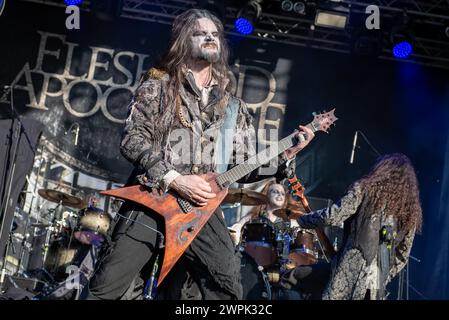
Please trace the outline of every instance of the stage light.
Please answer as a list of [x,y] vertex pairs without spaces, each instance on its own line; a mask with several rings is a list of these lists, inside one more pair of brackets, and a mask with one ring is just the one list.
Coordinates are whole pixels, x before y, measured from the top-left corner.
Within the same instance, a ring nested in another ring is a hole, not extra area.
[[235,23],[235,26],[237,30],[240,34],[247,35],[251,34],[253,30],[253,26],[251,22],[245,18],[238,18]]
[[337,29],[345,29],[347,25],[349,18],[349,8],[345,5],[337,3],[329,3],[327,2],[322,4],[318,7],[316,11],[315,22],[315,26]]
[[293,7],[293,11],[299,14],[305,14],[305,11],[306,7],[304,2],[296,2]]
[[235,22],[235,27],[238,32],[243,35],[248,35],[252,33],[255,25],[259,19],[262,12],[262,4],[263,0],[250,0],[238,13],[237,18]]
[[281,8],[284,12],[285,11],[289,12],[293,10],[293,5],[292,1],[288,0],[284,0],[281,4]]
[[361,28],[353,31],[351,35],[351,52],[356,55],[360,56],[371,57],[378,57],[381,53],[383,48],[383,44],[382,33],[377,30],[366,30],[365,28]]
[[74,5],[78,5],[82,3],[83,0],[64,0],[64,3],[68,6]]
[[406,59],[412,54],[413,50],[414,35],[413,32],[413,23],[412,21],[405,11],[395,17],[396,22],[394,26],[392,27],[390,35],[390,43],[392,46],[392,54],[394,58],[401,59]]
[[412,44],[406,41],[404,41],[399,43],[394,46],[392,52],[393,52],[393,56],[399,59],[405,59],[410,56],[413,51],[413,49]]
[[315,19],[315,23],[313,23],[317,26],[330,28],[341,29],[345,29],[348,20],[348,16],[345,14],[320,10],[318,10]]

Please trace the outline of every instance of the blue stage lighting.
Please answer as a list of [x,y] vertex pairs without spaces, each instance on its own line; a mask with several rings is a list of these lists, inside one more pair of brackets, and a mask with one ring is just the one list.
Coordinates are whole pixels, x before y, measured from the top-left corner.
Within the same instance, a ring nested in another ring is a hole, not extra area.
[[64,3],[68,6],[74,5],[78,5],[82,3],[83,0],[64,0]]
[[252,23],[248,20],[244,18],[238,18],[235,22],[235,26],[237,30],[240,34],[247,35],[251,34],[253,31],[253,27]]
[[408,57],[412,52],[412,46],[409,42],[405,41],[397,44],[393,47],[393,53],[394,57],[401,59],[404,59]]

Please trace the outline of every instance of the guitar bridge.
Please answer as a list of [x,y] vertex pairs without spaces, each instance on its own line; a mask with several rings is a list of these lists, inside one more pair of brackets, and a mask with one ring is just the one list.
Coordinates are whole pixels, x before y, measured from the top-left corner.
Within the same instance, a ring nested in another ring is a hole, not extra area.
[[187,213],[193,210],[193,208],[192,204],[188,201],[182,198],[177,198],[177,201],[181,209],[184,213]]

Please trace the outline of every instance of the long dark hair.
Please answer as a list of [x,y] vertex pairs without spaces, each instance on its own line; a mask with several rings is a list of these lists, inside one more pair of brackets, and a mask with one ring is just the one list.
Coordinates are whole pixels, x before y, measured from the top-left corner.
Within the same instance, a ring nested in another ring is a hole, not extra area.
[[162,57],[156,68],[169,74],[169,90],[165,95],[165,110],[161,110],[161,124],[167,125],[171,123],[175,113],[177,101],[180,89],[184,81],[185,82],[183,68],[190,57],[192,51],[190,39],[194,31],[194,27],[198,19],[203,18],[209,18],[215,25],[219,34],[221,52],[218,61],[212,64],[212,75],[217,82],[221,99],[220,106],[225,108],[225,92],[231,89],[227,87],[229,82],[228,75],[230,69],[228,64],[229,54],[229,50],[224,35],[224,28],[220,20],[209,11],[201,9],[189,9],[176,17],[173,23],[169,48]]
[[422,224],[422,210],[420,202],[419,189],[418,182],[415,171],[409,158],[404,155],[399,153],[382,156],[376,163],[369,174],[356,182],[360,184],[365,196],[368,200],[365,210],[369,210],[369,212],[380,212],[384,207],[386,214],[397,218],[399,223],[399,229],[407,232],[416,227],[417,232],[421,232]]

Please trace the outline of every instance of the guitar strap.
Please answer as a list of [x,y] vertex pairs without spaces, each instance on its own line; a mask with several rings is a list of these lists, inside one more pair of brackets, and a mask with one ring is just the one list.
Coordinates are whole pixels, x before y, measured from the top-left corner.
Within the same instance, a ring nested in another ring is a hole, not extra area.
[[215,156],[216,172],[218,173],[222,173],[226,171],[228,167],[229,161],[233,150],[233,139],[235,130],[238,111],[240,104],[239,100],[237,98],[230,96],[226,110],[224,118],[224,122],[219,131],[219,136],[217,137],[215,150],[216,150]]

